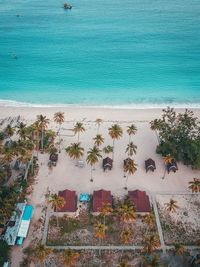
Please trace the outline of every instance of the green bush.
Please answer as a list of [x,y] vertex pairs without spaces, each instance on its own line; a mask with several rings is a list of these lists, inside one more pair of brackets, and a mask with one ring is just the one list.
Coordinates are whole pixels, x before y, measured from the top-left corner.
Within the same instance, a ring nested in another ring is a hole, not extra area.
[[7,261],[8,261],[9,257],[9,254],[10,248],[6,242],[2,240],[0,240],[0,266],[3,266],[3,263]]

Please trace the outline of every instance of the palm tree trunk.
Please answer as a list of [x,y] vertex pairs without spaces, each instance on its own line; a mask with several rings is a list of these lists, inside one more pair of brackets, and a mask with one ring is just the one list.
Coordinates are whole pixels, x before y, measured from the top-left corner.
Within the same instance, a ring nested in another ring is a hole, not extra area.
[[61,152],[60,148],[60,144],[61,140],[60,136],[61,124],[59,124],[59,154]]
[[93,170],[93,165],[91,165],[91,177],[90,181],[93,182],[93,174],[92,176]]
[[79,137],[80,133],[78,131],[78,143],[79,141]]
[[43,128],[42,126],[42,130],[41,143],[41,148],[43,152],[43,141],[44,135]]
[[164,181],[166,173],[167,169],[165,165],[165,167],[164,174],[162,178]]
[[127,173],[126,182],[125,180],[125,185],[124,189],[127,190],[127,185],[128,179],[128,175]]
[[160,143],[160,139],[158,135],[157,130],[155,130],[156,135],[159,145]]
[[114,149],[115,139],[113,139],[113,146],[112,159],[114,163]]

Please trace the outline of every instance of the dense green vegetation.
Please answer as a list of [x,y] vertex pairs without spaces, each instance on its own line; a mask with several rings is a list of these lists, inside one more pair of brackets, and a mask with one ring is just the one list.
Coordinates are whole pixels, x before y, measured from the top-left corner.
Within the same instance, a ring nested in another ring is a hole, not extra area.
[[163,114],[161,119],[156,119],[150,122],[152,130],[155,130],[158,135],[159,140],[159,144],[157,147],[156,151],[163,156],[170,155],[177,160],[182,162],[186,165],[191,165],[192,168],[196,169],[200,169],[200,124],[199,119],[195,117],[193,112],[186,109],[184,113],[176,113],[173,108],[168,108],[165,110],[163,110]]
[[9,251],[10,249],[8,245],[5,241],[1,240],[0,241],[0,266],[3,266],[3,263],[7,261],[8,261],[9,255]]

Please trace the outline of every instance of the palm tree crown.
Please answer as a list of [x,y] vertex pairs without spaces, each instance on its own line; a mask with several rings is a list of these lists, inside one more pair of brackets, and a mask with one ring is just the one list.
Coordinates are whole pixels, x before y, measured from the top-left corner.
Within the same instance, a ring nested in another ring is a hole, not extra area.
[[169,202],[170,203],[165,203],[166,209],[168,211],[173,213],[177,211],[176,210],[180,207],[177,205],[177,201],[172,199],[172,197]]
[[160,246],[159,238],[158,236],[153,234],[154,235],[149,236],[145,236],[143,237],[144,247],[144,251],[149,254],[150,254],[156,249]]
[[65,205],[65,201],[63,197],[61,197],[56,194],[51,194],[50,197],[49,202],[52,206],[52,208],[56,211],[61,208]]
[[132,157],[134,153],[135,154],[136,154],[137,146],[133,144],[135,143],[131,142],[127,145],[126,151],[125,152],[129,154],[127,155]]
[[56,112],[54,115],[54,121],[60,125],[64,122],[65,118],[64,116],[64,112]]
[[80,146],[82,145],[81,144],[80,142],[78,143],[73,143],[69,146],[66,149],[66,151],[70,157],[70,158],[78,160],[82,155],[83,157],[84,152],[84,148]]
[[109,134],[110,136],[113,140],[118,139],[121,137],[122,137],[123,131],[121,127],[117,124],[112,125],[109,129]]
[[99,146],[104,143],[104,139],[101,134],[97,134],[94,139],[93,137],[94,142],[95,140],[94,144],[95,146]]
[[194,178],[192,179],[194,180],[189,182],[189,187],[188,187],[191,191],[192,189],[192,193],[196,193],[200,192],[200,179],[196,178]]
[[64,266],[70,267],[75,265],[80,255],[78,252],[73,251],[69,249],[64,251],[60,254],[60,260]]
[[80,133],[85,131],[85,129],[83,125],[83,123],[79,122],[77,122],[74,127],[73,130],[75,134],[78,134],[78,142],[79,140],[79,135]]
[[34,259],[40,262],[44,262],[46,258],[52,251],[52,249],[48,248],[47,248],[43,245],[41,244],[37,246],[33,249],[33,253]]
[[88,155],[86,160],[88,164],[90,164],[92,166],[96,164],[98,162],[99,158],[101,158],[102,157],[100,153],[101,151],[98,147],[94,146],[94,147],[90,149],[87,153]]
[[102,239],[105,238],[106,234],[107,227],[103,224],[99,222],[98,223],[94,225],[95,229],[95,237],[100,238],[98,239]]
[[136,134],[137,130],[136,126],[133,124],[131,124],[131,125],[126,128],[128,128],[127,131],[128,135],[131,137],[131,136]]

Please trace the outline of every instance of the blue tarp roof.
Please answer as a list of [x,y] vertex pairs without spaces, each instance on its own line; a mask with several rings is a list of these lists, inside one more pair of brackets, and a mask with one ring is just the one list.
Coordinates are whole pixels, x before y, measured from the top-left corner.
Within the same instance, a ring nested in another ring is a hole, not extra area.
[[80,193],[80,197],[79,200],[83,202],[88,202],[90,198],[89,196],[90,195],[86,193],[82,193],[81,195]]
[[32,215],[33,209],[34,208],[30,205],[26,205],[25,209],[24,210],[23,217],[22,215],[22,220],[30,220]]

